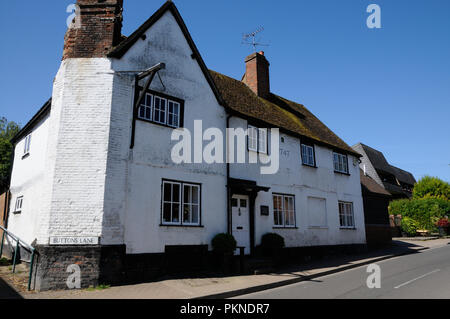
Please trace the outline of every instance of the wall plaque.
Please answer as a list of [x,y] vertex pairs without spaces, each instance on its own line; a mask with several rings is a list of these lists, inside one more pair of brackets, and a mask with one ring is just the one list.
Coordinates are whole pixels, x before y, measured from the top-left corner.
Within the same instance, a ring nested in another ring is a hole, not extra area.
[[50,245],[98,245],[99,243],[99,237],[50,237]]

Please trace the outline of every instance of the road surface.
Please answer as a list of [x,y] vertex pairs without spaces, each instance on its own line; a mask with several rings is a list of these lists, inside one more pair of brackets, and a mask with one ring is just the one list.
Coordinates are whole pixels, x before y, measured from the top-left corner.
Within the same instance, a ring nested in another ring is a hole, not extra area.
[[367,279],[372,273],[367,273],[367,265],[349,270],[303,282],[247,295],[239,296],[240,299],[309,299],[313,298],[338,299],[365,298],[373,299],[382,298],[450,298],[450,244],[446,246],[427,250],[413,254],[394,258],[377,263],[380,268],[380,288],[369,289],[367,285]]

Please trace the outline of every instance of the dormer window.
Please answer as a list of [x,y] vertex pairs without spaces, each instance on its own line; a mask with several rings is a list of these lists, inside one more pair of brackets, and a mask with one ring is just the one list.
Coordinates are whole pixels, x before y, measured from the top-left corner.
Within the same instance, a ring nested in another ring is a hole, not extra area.
[[175,128],[182,127],[182,109],[183,101],[173,98],[154,92],[148,92],[145,96],[140,106],[138,114],[138,118],[142,120]]

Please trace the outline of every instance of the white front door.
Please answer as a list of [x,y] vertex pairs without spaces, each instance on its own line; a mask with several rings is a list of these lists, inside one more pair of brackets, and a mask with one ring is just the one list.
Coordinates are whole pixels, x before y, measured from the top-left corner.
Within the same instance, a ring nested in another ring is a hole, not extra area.
[[[245,253],[246,255],[250,254],[250,234],[249,201],[249,197],[245,195],[233,195],[232,200],[232,233],[237,242],[237,246],[241,247],[245,247]],[[238,249],[236,253],[240,252]]]

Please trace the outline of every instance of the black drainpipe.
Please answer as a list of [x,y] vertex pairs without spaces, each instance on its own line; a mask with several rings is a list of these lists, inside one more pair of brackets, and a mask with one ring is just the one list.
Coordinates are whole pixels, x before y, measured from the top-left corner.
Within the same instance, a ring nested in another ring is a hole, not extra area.
[[[228,142],[227,144],[227,148],[226,159],[227,165],[226,163],[227,169],[227,217],[228,225],[227,230],[229,234],[232,234],[232,216],[230,208],[231,195],[230,186],[230,164],[228,160]],[[226,125],[226,129],[230,128],[229,127],[229,122],[232,115],[230,114],[231,115],[227,115]],[[228,136],[226,133],[226,138],[228,138]]]

